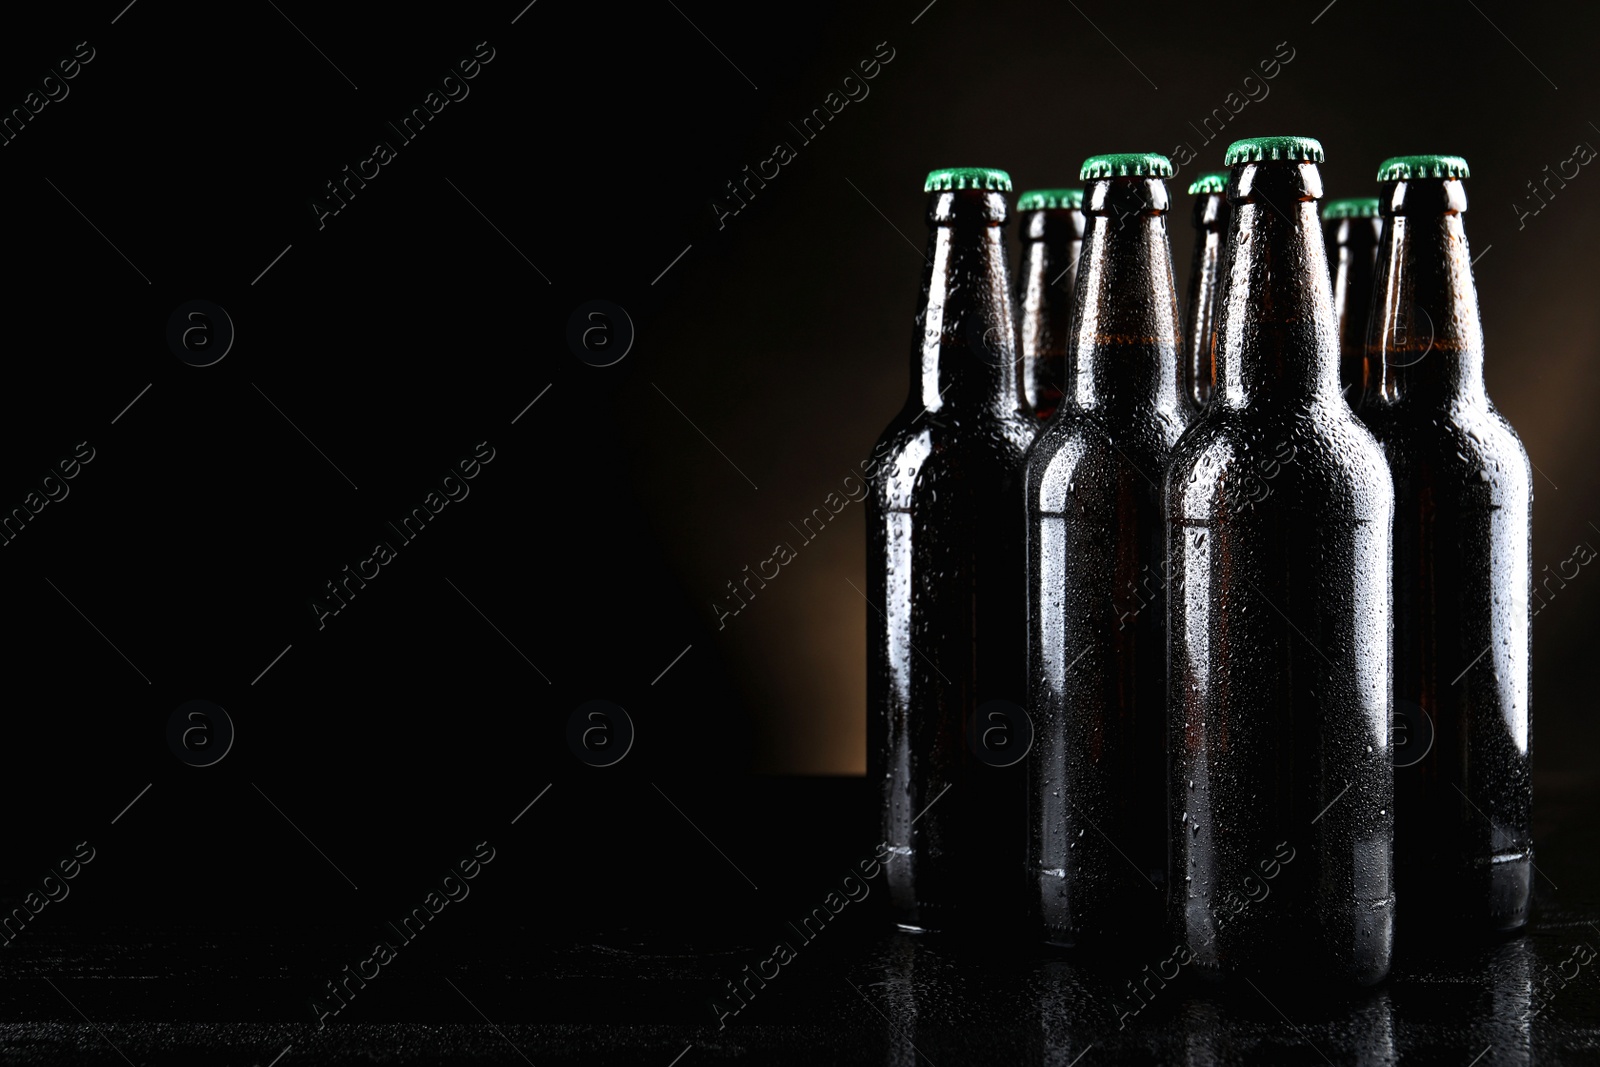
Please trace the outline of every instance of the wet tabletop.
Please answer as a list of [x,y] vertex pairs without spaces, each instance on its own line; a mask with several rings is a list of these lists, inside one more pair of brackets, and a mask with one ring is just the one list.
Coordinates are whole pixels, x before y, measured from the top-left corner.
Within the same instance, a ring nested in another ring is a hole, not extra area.
[[[375,964],[372,943],[427,882],[397,877],[398,890],[345,886],[310,850],[295,877],[316,891],[306,900],[252,898],[219,883],[151,896],[148,877],[123,880],[115,844],[107,844],[74,880],[77,894],[49,905],[6,947],[0,989],[0,1047],[6,1062],[80,1064],[514,1063],[559,1064],[847,1063],[876,1064],[1600,1064],[1600,941],[1594,792],[1574,782],[1540,781],[1538,914],[1525,935],[1503,940],[1451,939],[1427,949],[1400,938],[1392,977],[1371,991],[1329,991],[1313,973],[1285,982],[1218,987],[1154,977],[1166,955],[1140,941],[1092,962],[996,938],[956,942],[893,932],[883,920],[881,878],[861,900],[843,900],[827,923],[804,924],[858,858],[872,851],[857,827],[868,795],[861,779],[768,779],[730,783],[645,784],[583,795],[583,785],[558,785],[549,796],[620,832],[602,839],[552,805],[499,840],[468,896],[447,905],[408,941],[385,932],[395,956]],[[328,980],[344,981],[344,1005],[325,992]]]

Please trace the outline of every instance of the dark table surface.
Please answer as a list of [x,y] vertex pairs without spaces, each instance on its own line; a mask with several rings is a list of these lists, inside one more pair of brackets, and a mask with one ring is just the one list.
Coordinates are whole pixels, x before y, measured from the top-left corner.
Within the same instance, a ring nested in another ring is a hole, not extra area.
[[[328,981],[368,956],[382,926],[427,891],[426,869],[454,861],[448,848],[384,885],[340,882],[345,866],[288,830],[253,832],[257,869],[231,867],[222,850],[165,848],[172,830],[109,829],[68,897],[46,907],[0,955],[0,1054],[6,1063],[267,1065],[384,1063],[631,1064],[689,1067],[702,1063],[1047,1064],[1600,1064],[1600,870],[1594,849],[1600,812],[1592,786],[1560,779],[1539,781],[1537,916],[1521,937],[1416,946],[1400,935],[1393,975],[1378,988],[1353,994],[1325,988],[1314,973],[1292,982],[1208,987],[1181,977],[1135,1002],[1126,988],[1163,957],[1139,946],[1093,963],[1002,940],[958,943],[892,932],[880,911],[881,879],[807,942],[793,928],[871,847],[865,833],[866,783],[848,779],[769,779],[731,783],[557,783],[540,803],[494,836],[496,853],[465,898],[449,905],[320,1026],[310,1005]],[[780,940],[795,954],[719,1025],[729,986],[769,957]],[[15,906],[26,887],[9,885],[5,904]]]

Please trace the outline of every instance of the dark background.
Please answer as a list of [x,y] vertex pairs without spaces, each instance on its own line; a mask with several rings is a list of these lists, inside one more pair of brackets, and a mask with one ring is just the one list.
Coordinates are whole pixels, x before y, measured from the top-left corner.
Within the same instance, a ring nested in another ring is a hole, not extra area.
[[[17,507],[51,465],[86,439],[97,456],[0,554],[7,641],[6,903],[86,838],[102,849],[71,897],[35,921],[60,937],[94,920],[225,929],[308,914],[362,943],[373,917],[419,898],[429,877],[481,839],[521,843],[477,924],[513,916],[558,933],[575,921],[711,939],[735,868],[806,895],[828,875],[787,873],[784,847],[798,835],[865,835],[836,814],[814,821],[781,783],[750,786],[745,774],[859,775],[864,767],[863,507],[853,503],[723,630],[711,603],[841,484],[906,397],[928,169],[955,164],[1007,167],[1019,190],[1072,184],[1086,154],[1193,146],[1199,158],[1179,171],[1171,232],[1181,293],[1191,245],[1185,186],[1237,137],[1288,132],[1322,139],[1328,196],[1372,195],[1381,157],[1429,150],[1465,155],[1491,396],[1518,429],[1537,468],[1534,562],[1539,575],[1600,538],[1592,459],[1600,442],[1593,166],[1518,226],[1527,184],[1599,137],[1592,12],[1491,2],[1186,5],[912,3],[764,8],[703,3],[372,6],[110,2],[9,23],[0,41],[0,108],[14,106],[85,39],[97,55],[1,154],[9,359],[0,401],[0,509]],[[1585,568],[1535,620],[1534,757],[1540,783],[1594,781],[1593,646],[1600,582]],[[309,602],[485,439],[497,458],[323,630]],[[582,765],[565,740],[569,715],[591,698],[623,705],[638,733],[626,760],[603,770]],[[172,709],[198,697],[225,707],[238,735],[223,763],[185,767],[165,741]],[[195,369],[168,349],[167,317],[191,298],[224,306],[238,333],[226,360]],[[614,367],[586,366],[565,339],[574,309],[596,298],[625,307],[638,336]],[[412,144],[383,126],[411,109],[482,40],[496,55]],[[894,56],[811,144],[791,129],[883,43]],[[309,203],[385,138],[398,156],[320,230]],[[721,229],[712,200],[783,141],[797,156]],[[1193,129],[1267,59],[1294,56],[1209,145]]]

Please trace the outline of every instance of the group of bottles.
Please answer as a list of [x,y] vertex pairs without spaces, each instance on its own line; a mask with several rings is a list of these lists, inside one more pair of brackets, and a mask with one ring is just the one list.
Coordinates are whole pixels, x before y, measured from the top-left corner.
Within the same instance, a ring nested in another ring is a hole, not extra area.
[[1094,156],[1082,165],[1083,187],[1021,196],[1023,265],[1013,294],[1003,235],[1011,179],[999,169],[940,169],[927,177],[930,237],[913,345],[911,397],[879,442],[869,503],[869,773],[880,786],[890,899],[899,925],[909,930],[996,929],[1024,915],[1041,941],[1069,947],[1106,946],[1163,923],[1200,974],[1299,972],[1370,984],[1389,973],[1398,895],[1404,931],[1442,924],[1512,931],[1527,922],[1532,864],[1529,742],[1531,475],[1521,442],[1484,393],[1480,320],[1463,222],[1467,164],[1457,156],[1409,156],[1383,162],[1378,199],[1320,203],[1322,146],[1310,137],[1263,137],[1232,143],[1221,171],[1192,183],[1196,240],[1186,311],[1180,314],[1167,227],[1171,162],[1157,154]]

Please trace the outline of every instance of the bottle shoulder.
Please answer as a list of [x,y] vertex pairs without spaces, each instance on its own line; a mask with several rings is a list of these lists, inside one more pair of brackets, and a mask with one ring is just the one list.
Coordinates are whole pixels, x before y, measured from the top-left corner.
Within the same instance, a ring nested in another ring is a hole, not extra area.
[[1342,514],[1364,520],[1386,519],[1393,512],[1394,486],[1384,454],[1371,432],[1339,401],[1338,405],[1316,404],[1280,409],[1209,406],[1178,442],[1168,468],[1167,495],[1181,515],[1204,519],[1227,513],[1280,509]]
[[1436,494],[1453,488],[1468,495],[1487,494],[1494,507],[1508,506],[1518,499],[1532,501],[1532,467],[1524,445],[1509,421],[1486,399],[1435,406],[1407,405],[1402,402],[1376,406],[1365,413],[1367,422],[1383,448],[1399,489],[1409,495],[1426,489]]
[[1020,455],[1031,445],[1039,429],[1039,421],[1020,412],[1002,414],[983,408],[960,412],[947,405],[935,411],[909,402],[890,422],[878,439],[877,452],[900,452],[921,447],[916,442],[927,441],[939,450],[1010,450]]
[[881,435],[869,466],[862,468],[873,488],[872,499],[884,507],[910,508],[917,498],[936,483],[953,491],[965,487],[978,492],[997,490],[1012,482],[1022,466],[1025,454],[1037,431],[1037,421],[1018,413],[1013,419],[990,411],[958,415],[947,409],[936,412],[908,408]]
[[1335,403],[1318,403],[1279,407],[1263,405],[1239,408],[1215,404],[1208,405],[1191,423],[1174,449],[1174,462],[1187,457],[1198,457],[1209,450],[1236,448],[1245,451],[1279,440],[1297,441],[1330,450],[1338,457],[1363,468],[1383,459],[1377,441],[1369,428],[1340,400]]
[[1063,404],[1052,417],[1030,449],[1025,462],[1025,477],[1030,488],[1039,487],[1053,480],[1081,480],[1100,472],[1111,480],[1130,470],[1159,486],[1173,449],[1187,425],[1179,414],[1149,408],[1133,414],[1088,409],[1072,404]]

